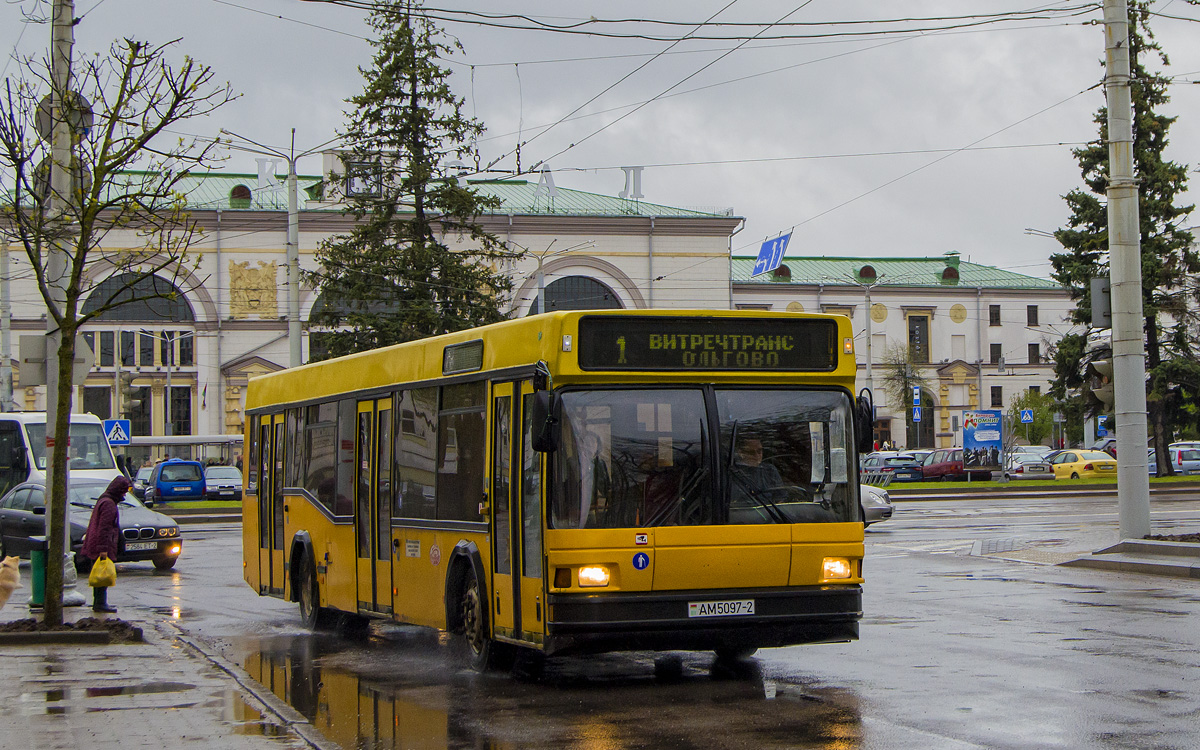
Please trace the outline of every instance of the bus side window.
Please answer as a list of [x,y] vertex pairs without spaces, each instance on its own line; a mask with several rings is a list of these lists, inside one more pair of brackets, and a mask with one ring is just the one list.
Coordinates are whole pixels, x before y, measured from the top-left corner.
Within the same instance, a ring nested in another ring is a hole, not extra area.
[[16,422],[6,421],[0,423],[0,495],[7,493],[9,489],[24,481],[28,474],[28,468],[25,447],[20,428]]

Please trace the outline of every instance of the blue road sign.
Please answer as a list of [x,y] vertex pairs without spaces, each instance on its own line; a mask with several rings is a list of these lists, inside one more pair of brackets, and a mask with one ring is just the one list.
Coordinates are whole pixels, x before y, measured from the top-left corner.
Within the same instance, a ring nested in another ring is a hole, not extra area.
[[108,441],[111,446],[126,446],[130,445],[131,429],[131,422],[127,419],[111,419],[103,421],[103,428]]
[[752,276],[770,272],[779,267],[781,263],[791,236],[790,231],[788,234],[763,242],[752,272]]
[[1025,424],[1032,423],[1034,420],[1033,409],[1021,409],[1020,412],[1020,421]]
[[912,390],[913,390],[913,402],[914,406],[921,406],[921,390],[919,386],[914,386]]
[[921,422],[921,406],[913,406],[913,422]]

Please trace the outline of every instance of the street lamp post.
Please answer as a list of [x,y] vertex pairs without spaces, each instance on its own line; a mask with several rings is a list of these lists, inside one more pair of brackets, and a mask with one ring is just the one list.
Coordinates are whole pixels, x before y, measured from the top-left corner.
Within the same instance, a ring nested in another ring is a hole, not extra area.
[[291,129],[292,143],[289,152],[285,153],[222,128],[221,132],[244,141],[258,148],[249,148],[243,145],[231,143],[231,147],[247,152],[279,157],[288,163],[287,189],[288,193],[288,216],[286,260],[287,264],[288,291],[287,310],[289,350],[289,367],[302,365],[301,329],[299,311],[299,261],[298,238],[298,178],[296,170],[296,160],[314,153],[339,139],[336,138],[297,154],[294,149],[295,129]]

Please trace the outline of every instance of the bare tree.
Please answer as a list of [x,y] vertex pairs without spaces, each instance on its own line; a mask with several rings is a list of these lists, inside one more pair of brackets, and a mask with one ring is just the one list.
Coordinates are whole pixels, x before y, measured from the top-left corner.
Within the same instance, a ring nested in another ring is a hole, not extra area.
[[[235,97],[228,85],[214,83],[212,70],[187,56],[176,66],[166,58],[175,41],[158,46],[126,38],[113,44],[107,53],[72,63],[66,86],[47,60],[22,59],[22,78],[5,80],[0,95],[0,164],[5,188],[0,193],[0,230],[23,249],[58,336],[56,421],[47,434],[68,435],[77,333],[85,323],[117,305],[162,296],[140,291],[142,282],[156,275],[172,281],[170,296],[198,261],[186,252],[198,229],[187,213],[181,184],[193,169],[206,168],[216,161],[218,142],[166,132],[172,125],[209,114]],[[55,449],[48,475],[50,512],[47,539],[50,551],[65,548],[67,451]],[[47,132],[64,120],[70,127],[69,189],[64,195],[49,178],[55,159]],[[55,626],[62,623],[62,554],[47,555],[45,621]],[[88,274],[99,263],[126,282],[102,300],[91,300],[86,313],[81,308],[98,281]],[[122,232],[119,250],[105,242],[116,231]]]

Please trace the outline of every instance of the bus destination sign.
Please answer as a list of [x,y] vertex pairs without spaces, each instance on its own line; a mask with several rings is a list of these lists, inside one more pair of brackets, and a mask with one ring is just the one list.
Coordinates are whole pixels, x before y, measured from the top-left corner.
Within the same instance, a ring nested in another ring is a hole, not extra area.
[[586,370],[744,370],[833,371],[837,364],[837,325],[835,321],[819,319],[682,318],[640,316],[589,316],[580,319],[578,352],[580,367]]

